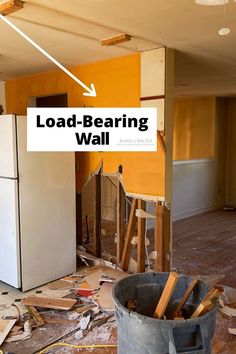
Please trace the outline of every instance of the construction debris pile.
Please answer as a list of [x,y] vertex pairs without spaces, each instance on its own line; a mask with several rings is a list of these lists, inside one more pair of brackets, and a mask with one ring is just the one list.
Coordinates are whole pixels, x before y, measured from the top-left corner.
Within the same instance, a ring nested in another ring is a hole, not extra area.
[[[62,326],[65,330],[55,339],[59,342],[70,335],[70,342],[91,344],[95,342],[90,339],[89,332],[93,333],[92,336],[99,343],[105,343],[107,346],[116,347],[116,326],[111,293],[113,284],[118,280],[128,275],[128,274],[116,269],[111,265],[108,267],[103,265],[90,268],[63,278],[47,285],[49,291],[53,296],[53,291],[57,294],[67,290],[67,295],[62,297],[46,296],[38,291],[35,295],[31,295],[24,298],[19,305],[13,304],[17,316],[6,316],[0,320],[0,349],[4,343],[3,349],[16,353],[21,351],[13,351],[11,346],[13,343],[17,344],[23,341],[27,344],[28,340],[33,341],[39,337],[39,332],[48,331],[56,326]],[[49,341],[48,343],[41,343],[39,353],[45,348],[53,342]]]

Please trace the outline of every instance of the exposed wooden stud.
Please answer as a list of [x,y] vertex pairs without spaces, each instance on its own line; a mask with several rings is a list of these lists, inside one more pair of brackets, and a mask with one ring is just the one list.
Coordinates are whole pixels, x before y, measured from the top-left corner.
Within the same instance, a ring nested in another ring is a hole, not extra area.
[[122,256],[122,252],[124,248],[125,219],[125,193],[122,185],[119,181],[118,183],[117,190],[117,265],[119,265],[121,261]]
[[5,15],[3,16],[8,15],[23,8],[24,2],[20,0],[8,0],[10,1],[6,1],[1,4],[0,5],[0,14]]
[[168,279],[165,286],[159,301],[156,308],[154,312],[154,318],[158,318],[159,320],[163,316],[168,305],[170,299],[174,291],[179,278],[178,273],[174,272],[171,272],[169,275]]
[[179,314],[189,297],[194,288],[198,282],[198,279],[193,279],[190,284],[186,291],[181,300],[176,308],[172,317],[175,318],[175,317],[179,317]]
[[95,189],[94,208],[94,244],[95,256],[99,258],[101,258],[101,172],[98,173],[98,174],[94,176],[95,180]]
[[157,133],[157,137],[160,144],[162,150],[165,155],[167,151],[166,149],[166,146],[164,137],[160,130],[158,130]]
[[133,199],[132,202],[131,208],[128,225],[125,239],[125,243],[121,261],[121,268],[125,271],[127,271],[128,270],[131,252],[131,241],[134,235],[135,231],[136,224],[136,220],[135,211],[137,207],[137,199]]
[[163,261],[164,255],[163,234],[162,226],[163,212],[163,208],[162,204],[156,202],[155,207],[155,215],[157,218],[155,219],[154,236],[154,251],[156,255],[154,263],[154,269],[156,272],[163,271],[164,265],[164,259]]
[[114,36],[101,40],[101,45],[104,46],[110,46],[125,42],[129,41],[131,40],[131,36],[127,34],[120,34],[115,36]]
[[[145,272],[145,241],[146,243],[145,236],[145,232],[146,220],[147,219],[138,217],[138,234],[137,253],[137,272]],[[146,203],[142,199],[138,199],[138,209],[146,210]]]
[[76,241],[77,245],[82,245],[82,197],[81,193],[76,193]]

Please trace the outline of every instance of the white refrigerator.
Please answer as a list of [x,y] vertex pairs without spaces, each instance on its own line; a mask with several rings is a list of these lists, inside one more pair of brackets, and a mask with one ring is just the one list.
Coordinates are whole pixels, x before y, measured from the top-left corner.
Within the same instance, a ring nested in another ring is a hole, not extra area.
[[13,115],[0,116],[0,280],[14,287],[19,288],[25,291],[72,273],[76,270],[76,240],[75,199],[75,161],[74,153],[68,152],[27,152],[27,118]]

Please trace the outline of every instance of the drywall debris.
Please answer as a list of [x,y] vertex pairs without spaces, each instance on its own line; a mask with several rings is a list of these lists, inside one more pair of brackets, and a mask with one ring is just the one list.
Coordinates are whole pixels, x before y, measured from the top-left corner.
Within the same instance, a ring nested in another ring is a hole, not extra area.
[[229,333],[235,335],[236,335],[236,328],[228,328]]
[[85,317],[82,317],[79,323],[80,328],[81,330],[85,330],[87,329],[90,322],[90,320],[91,316],[89,315]]

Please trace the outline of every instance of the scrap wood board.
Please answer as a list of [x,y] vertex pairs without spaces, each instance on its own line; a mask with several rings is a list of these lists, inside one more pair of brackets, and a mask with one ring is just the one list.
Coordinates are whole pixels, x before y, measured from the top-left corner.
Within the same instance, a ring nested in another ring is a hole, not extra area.
[[22,304],[28,306],[56,309],[65,310],[69,310],[76,304],[77,300],[65,298],[51,298],[34,296],[30,296],[22,300]]
[[163,316],[168,305],[170,299],[173,293],[179,278],[178,273],[174,272],[170,272],[170,273],[163,291],[161,296],[154,313],[154,317],[159,319]]
[[16,321],[17,320],[0,320],[0,345],[2,344],[13,327]]
[[114,304],[112,300],[112,292],[113,284],[111,283],[104,283],[101,287],[99,294],[98,302],[99,304],[103,309],[103,310],[112,311],[114,310]]

